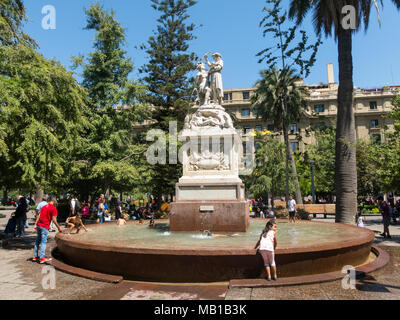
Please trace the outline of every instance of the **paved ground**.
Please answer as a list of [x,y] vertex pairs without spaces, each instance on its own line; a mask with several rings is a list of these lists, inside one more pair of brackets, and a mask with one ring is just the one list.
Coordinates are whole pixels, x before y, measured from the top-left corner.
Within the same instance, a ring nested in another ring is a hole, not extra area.
[[[61,272],[54,270],[49,270],[49,267],[37,264],[30,261],[33,256],[33,250],[36,234],[33,229],[33,220],[29,220],[30,226],[27,230],[25,239],[12,239],[9,245],[0,248],[0,300],[57,300],[61,299],[70,300],[75,300],[90,299],[101,291],[112,286],[111,284],[80,278]],[[11,211],[0,211],[0,213],[6,214],[7,218],[0,218],[0,232],[4,231],[6,225]],[[49,243],[54,241],[55,233],[50,233],[49,238]],[[32,211],[27,218],[33,218]],[[52,272],[55,274],[53,283]]]
[[[120,300],[200,300],[205,299],[218,300],[222,299],[229,300],[320,300],[341,299],[362,300],[366,299],[391,300],[400,300],[400,225],[390,226],[392,239],[384,239],[377,234],[375,244],[391,254],[391,260],[387,266],[370,274],[365,278],[357,281],[354,289],[343,289],[341,281],[337,281],[319,284],[272,288],[254,288],[228,289],[228,283],[198,284],[170,284],[124,281],[117,285],[84,279],[74,276],[31,262],[35,237],[31,219],[31,224],[24,239],[13,239],[10,243],[4,242],[4,247],[0,249],[0,300],[36,300],[40,299],[51,300],[115,299]],[[381,219],[374,217],[367,217],[367,227],[375,231],[382,231]],[[4,230],[11,211],[0,211],[0,213],[6,214],[6,218],[0,218],[0,231]],[[53,241],[55,233],[50,233],[49,242]],[[333,222],[333,219],[317,219],[325,221]]]

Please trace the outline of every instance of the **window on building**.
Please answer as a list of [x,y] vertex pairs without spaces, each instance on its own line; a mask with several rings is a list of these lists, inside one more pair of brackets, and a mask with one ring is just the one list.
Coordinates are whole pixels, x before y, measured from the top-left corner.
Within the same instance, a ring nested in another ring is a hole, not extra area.
[[321,113],[325,111],[325,107],[324,104],[319,104],[321,105],[314,105],[314,112],[319,113]]
[[292,142],[290,143],[291,145],[292,152],[296,152],[298,149],[298,142]]
[[262,125],[256,125],[255,128],[256,131],[262,131]]
[[257,109],[252,109],[253,116],[257,116],[258,114],[258,113]]
[[250,116],[250,109],[242,109],[241,114],[243,117]]
[[251,127],[249,126],[243,126],[243,130],[244,134],[246,134],[250,133],[251,129]]
[[373,134],[371,137],[371,141],[374,143],[381,143],[382,137],[381,139],[381,134]]
[[316,124],[316,127],[318,130],[322,130],[326,129],[326,126],[324,122],[320,122]]
[[247,145],[245,141],[243,144],[243,155],[246,156],[247,152],[246,154],[246,149]]
[[247,99],[248,101],[250,97],[250,93],[246,91],[241,93],[243,94],[243,100],[247,101]]
[[231,103],[232,99],[232,93],[225,93],[224,96],[224,101],[230,101]]
[[267,124],[267,130],[272,132],[273,130],[274,132],[274,125],[273,124],[269,124],[268,126]]
[[370,110],[377,110],[377,102],[375,101],[371,101],[369,102],[370,108]]
[[290,127],[290,132],[292,133],[296,133],[297,131],[297,124],[291,124]]
[[373,120],[371,120],[371,128],[377,128],[379,124],[379,121],[375,119]]
[[258,143],[255,143],[255,151],[257,152],[261,147],[262,146]]

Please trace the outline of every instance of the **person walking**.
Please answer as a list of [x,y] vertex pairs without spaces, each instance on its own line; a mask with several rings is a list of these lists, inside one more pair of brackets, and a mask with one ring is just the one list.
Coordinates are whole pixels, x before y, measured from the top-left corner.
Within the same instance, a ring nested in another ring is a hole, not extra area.
[[287,205],[289,212],[289,222],[292,223],[290,222],[296,223],[295,215],[296,213],[296,202],[293,198],[293,195],[291,195],[289,196],[289,200],[287,204]]
[[98,223],[100,223],[100,224],[104,223],[105,209],[104,203],[105,205],[105,200],[101,201],[100,200],[98,207]]
[[[37,217],[40,214],[41,208],[48,204],[47,199],[46,197],[43,197],[41,202],[38,205],[35,210],[36,212],[35,217],[35,221]],[[49,232],[55,232],[56,230],[56,228],[53,222],[51,222]]]
[[42,200],[37,206],[35,210],[36,214],[35,212],[35,221],[36,219],[40,213],[41,209],[46,205],[48,204],[47,199],[46,197],[43,197]]
[[118,201],[117,204],[115,211],[116,212],[115,216],[117,221],[122,218],[123,218],[122,207],[121,208],[122,204],[122,201]]
[[69,202],[70,209],[69,216],[70,217],[75,216],[75,207],[76,201],[74,197],[72,197]]
[[84,205],[82,209],[82,213],[81,214],[83,219],[87,219],[89,217],[90,211],[90,202],[86,202],[85,204],[84,202]]
[[[276,221],[272,218],[266,225],[260,236],[260,238],[257,243],[254,249],[258,249],[263,259],[265,268],[267,273],[267,280],[269,281],[273,280],[277,280],[277,272],[275,260],[275,252],[277,245],[277,239],[276,235],[277,225]],[[273,277],[271,280],[271,270],[272,269]]]
[[378,207],[382,215],[383,219],[383,223],[384,229],[383,233],[379,234],[385,238],[391,238],[389,230],[390,220],[391,217],[390,216],[389,206],[387,202],[385,201],[384,200],[383,196],[379,196],[377,200],[378,200]]
[[[45,257],[46,247],[50,226],[50,224],[52,221],[57,228],[59,232],[63,232],[61,228],[57,221],[58,211],[54,205],[58,202],[55,196],[51,196],[49,199],[49,203],[41,208],[40,213],[37,218],[33,229],[37,232],[36,242],[34,248],[34,256],[32,261],[37,262],[39,259],[39,263],[42,264],[47,262],[51,260],[51,259]],[[40,246],[40,252],[38,251]]]
[[26,200],[24,196],[19,196],[18,199],[18,204],[17,208],[15,212],[16,226],[16,236],[19,237],[24,237],[25,233],[25,225],[27,218],[27,212],[29,208],[27,204]]

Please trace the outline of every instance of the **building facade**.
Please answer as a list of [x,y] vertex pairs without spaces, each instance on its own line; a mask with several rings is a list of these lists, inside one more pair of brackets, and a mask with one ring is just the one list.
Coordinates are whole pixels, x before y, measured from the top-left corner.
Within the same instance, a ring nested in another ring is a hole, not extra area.
[[[312,129],[331,125],[336,123],[337,109],[337,102],[338,84],[334,82],[333,75],[333,68],[330,63],[327,68],[328,72],[328,84],[312,85],[307,85],[300,81],[299,85],[308,87],[309,93],[307,110],[304,110],[302,117],[298,123],[292,123],[289,127],[289,138],[293,150],[297,150],[304,151],[306,144],[313,143],[313,138]],[[371,139],[377,141],[385,141],[385,131],[393,129],[394,121],[384,116],[392,109],[391,100],[400,93],[400,86],[388,86],[383,88],[371,89],[354,89],[354,102],[353,106],[354,110],[357,139]],[[250,100],[254,94],[255,88],[247,88],[243,89],[224,89],[224,107],[234,120],[235,125],[243,130],[243,140],[246,144],[246,138],[253,131],[276,131],[272,121],[264,120],[257,118],[256,112],[252,107]],[[283,134],[281,138],[283,142]]]

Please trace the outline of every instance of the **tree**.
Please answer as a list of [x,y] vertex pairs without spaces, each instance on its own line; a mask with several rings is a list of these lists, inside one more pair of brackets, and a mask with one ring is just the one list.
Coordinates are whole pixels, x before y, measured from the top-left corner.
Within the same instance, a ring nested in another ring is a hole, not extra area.
[[[327,195],[331,195],[335,193],[334,175],[335,165],[334,159],[335,151],[335,126],[328,126],[320,129],[318,128],[313,128],[315,142],[306,146],[305,152],[301,155],[299,160],[301,169],[299,171],[301,177],[300,180],[304,185],[306,180],[309,184],[311,177],[310,160],[314,160],[314,173],[315,189],[316,193]],[[308,190],[311,191],[311,185]]]
[[6,124],[5,135],[4,139],[8,149],[7,156],[0,157],[0,165],[2,169],[1,184],[7,188],[18,186],[37,190],[50,189],[54,182],[59,180],[64,174],[65,163],[69,158],[73,143],[83,126],[87,123],[83,113],[85,106],[85,94],[83,89],[78,85],[71,72],[67,72],[63,66],[56,61],[46,59],[32,48],[19,44],[7,46],[0,46],[0,54],[2,58],[0,62],[0,85],[1,125]]
[[[295,19],[297,24],[302,23],[307,13],[312,11],[315,30],[317,35],[324,33],[326,37],[331,36],[333,29],[335,39],[338,45],[339,77],[338,102],[337,127],[336,132],[335,175],[335,182],[337,199],[336,204],[336,215],[335,222],[342,223],[352,224],[357,210],[357,181],[355,121],[353,107],[353,69],[352,46],[352,34],[361,28],[361,21],[363,21],[365,30],[368,30],[370,11],[373,3],[378,7],[378,1],[374,0],[350,0],[344,1],[318,0],[314,1],[304,0],[291,0],[289,13],[289,17]],[[355,9],[355,29],[344,27],[342,10],[345,5],[352,5]],[[392,0],[398,9],[400,9],[400,0]],[[383,0],[379,1],[383,6]]]
[[[295,76],[292,69],[285,68],[281,70],[276,69],[261,71],[261,79],[255,84],[255,93],[251,100],[253,106],[257,112],[257,117],[261,116],[265,120],[273,120],[275,127],[283,133],[286,150],[286,183],[285,194],[287,200],[289,195],[289,162],[292,162],[292,175],[297,178],[297,174],[293,154],[290,150],[288,131],[288,127],[291,123],[296,122],[300,119],[301,111],[307,107],[307,103],[305,99],[306,95],[306,87],[295,86],[299,78]],[[296,191],[299,192],[300,187],[297,180],[296,185]],[[299,194],[300,199],[299,203],[302,203],[301,194]]]
[[[139,102],[145,91],[145,87],[137,82],[127,79],[133,68],[133,64],[123,48],[126,43],[125,36],[125,30],[115,18],[113,11],[109,12],[99,3],[95,3],[85,10],[87,18],[86,30],[96,30],[94,45],[95,51],[91,52],[85,64],[83,56],[74,57],[74,68],[83,67],[83,78],[82,85],[87,91],[89,98],[91,125],[87,127],[83,140],[77,147],[75,151],[75,161],[71,163],[70,170],[72,174],[70,181],[69,188],[77,188],[80,193],[87,196],[93,192],[103,191],[108,200],[112,186],[120,190],[132,189],[139,179],[137,168],[132,163],[134,154],[143,154],[145,146],[139,143],[133,130],[133,123],[146,116],[146,110]],[[93,183],[100,188],[92,188]],[[116,108],[121,105],[128,107]]]
[[189,72],[194,70],[196,57],[194,53],[188,53],[189,45],[189,41],[196,39],[192,33],[195,27],[195,24],[187,24],[186,21],[189,17],[186,11],[197,3],[193,0],[151,0],[153,4],[152,7],[162,14],[157,20],[158,23],[157,30],[148,40],[148,45],[142,45],[142,49],[147,53],[149,60],[139,71],[145,74],[143,81],[147,86],[149,91],[147,102],[154,106],[153,117],[157,122],[155,126],[165,131],[168,131],[169,125],[169,121],[178,121],[178,126],[182,127],[184,118],[187,112],[191,99],[193,88],[193,79],[189,77]]
[[25,7],[22,0],[0,0],[0,45],[4,46],[7,45],[15,45],[19,43],[25,45],[33,47],[37,47],[37,44],[31,37],[24,33],[22,29],[24,21],[26,20],[26,12]]
[[400,95],[392,100],[393,109],[387,116],[394,119],[394,131],[386,133],[386,138],[384,143],[380,144],[375,144],[376,149],[375,154],[375,158],[378,165],[377,175],[381,185],[382,186],[381,191],[386,192],[392,191],[396,193],[400,193]]
[[[256,153],[255,161],[256,167],[250,176],[245,178],[246,186],[254,197],[256,198],[260,197],[267,198],[269,193],[271,194],[271,202],[273,202],[274,197],[283,194],[285,191],[285,179],[286,175],[285,164],[285,145],[272,135],[261,136],[258,134],[256,138],[256,144],[258,144],[259,148]],[[291,191],[295,190],[295,177],[291,174],[289,182],[289,190]]]
[[[263,36],[270,34],[273,40],[268,43],[273,45],[261,51],[256,55],[260,58],[259,63],[266,62],[268,69],[276,69],[279,64],[282,70],[291,70],[297,67],[300,75],[308,76],[311,67],[313,66],[318,48],[321,43],[319,38],[314,44],[308,45],[308,38],[304,30],[298,30],[298,26],[286,27],[287,13],[282,11],[281,4],[281,0],[266,0],[266,3],[273,6],[262,9],[267,13],[260,23],[260,25],[263,29]],[[289,141],[287,136],[288,122],[282,128],[284,131],[287,157],[286,170],[286,179],[287,183],[286,190],[286,199],[288,199],[289,161],[292,174],[296,179],[296,200],[298,204],[303,204],[300,187],[298,181],[295,160],[293,154],[290,150]],[[285,96],[283,99],[283,108],[281,116],[285,119],[290,116]],[[301,34],[301,40],[297,41],[298,34]],[[309,53],[308,57],[303,57]]]
[[[197,1],[189,0],[152,0],[152,7],[160,13],[157,29],[149,39],[147,45],[140,46],[148,54],[149,61],[139,71],[144,75],[143,80],[148,89],[146,102],[152,105],[152,117],[155,121],[153,127],[168,132],[170,121],[178,121],[178,132],[183,126],[184,119],[190,106],[193,89],[193,80],[188,73],[195,69],[195,61],[196,57],[194,53],[189,53],[189,42],[196,38],[192,33],[196,25],[186,23],[189,16],[188,9],[195,5]],[[153,188],[152,192],[155,197],[160,205],[162,195],[174,194],[175,186],[182,169],[180,165],[169,165],[155,164],[153,172],[152,184]]]
[[[357,143],[357,178],[358,196],[377,196],[382,190],[381,180],[378,174],[380,167],[380,154],[382,147],[372,141],[358,140]],[[387,168],[387,163],[383,165]]]

